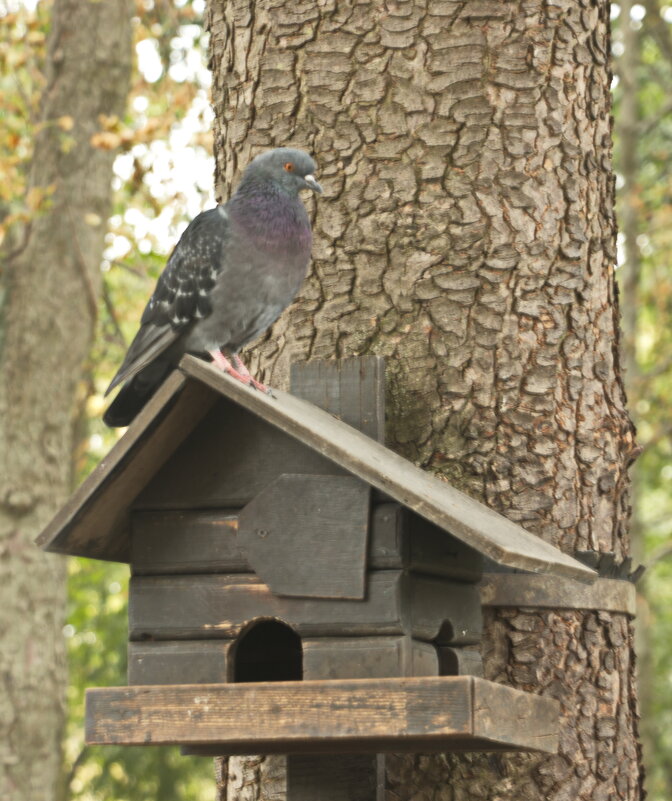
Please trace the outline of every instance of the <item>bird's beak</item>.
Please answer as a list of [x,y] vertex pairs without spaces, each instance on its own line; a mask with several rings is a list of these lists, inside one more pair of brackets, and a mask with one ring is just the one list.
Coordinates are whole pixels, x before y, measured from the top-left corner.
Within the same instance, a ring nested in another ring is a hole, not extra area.
[[320,184],[318,183],[313,175],[309,174],[304,177],[305,182],[309,188],[319,194],[323,194],[323,190]]

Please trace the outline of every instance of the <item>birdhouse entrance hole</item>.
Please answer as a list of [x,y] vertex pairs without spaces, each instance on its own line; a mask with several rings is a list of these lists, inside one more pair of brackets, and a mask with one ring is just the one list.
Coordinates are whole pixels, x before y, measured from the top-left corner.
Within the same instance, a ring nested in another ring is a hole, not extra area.
[[238,683],[249,682],[302,681],[303,675],[301,638],[287,625],[279,621],[266,619],[254,622],[240,634],[234,649],[233,660],[233,681]]

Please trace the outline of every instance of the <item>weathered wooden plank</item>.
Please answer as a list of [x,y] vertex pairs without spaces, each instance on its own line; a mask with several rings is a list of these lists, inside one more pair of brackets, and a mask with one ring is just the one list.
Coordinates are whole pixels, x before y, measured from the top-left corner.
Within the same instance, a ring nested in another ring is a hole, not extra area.
[[48,551],[118,561],[129,561],[129,507],[159,467],[191,432],[216,399],[208,388],[188,380],[175,371],[168,378],[121,438],[66,503],[37,539],[37,544]]
[[600,578],[591,584],[587,584],[562,576],[545,576],[517,573],[502,573],[484,573],[480,586],[481,603],[485,606],[503,606],[545,608],[601,610],[615,612],[622,612],[634,617],[636,613],[636,593],[634,584],[624,580]]
[[[284,473],[328,475],[343,475],[345,471],[333,462],[295,438],[228,399],[221,396],[190,436],[155,475],[133,505],[139,509],[178,509],[243,507],[280,475]],[[248,390],[241,382],[237,382],[243,389]]]
[[289,756],[287,762],[287,801],[376,801],[377,789],[377,759],[375,754],[308,755],[298,754]]
[[515,744],[531,749],[553,753],[557,752],[559,737],[559,703],[553,699],[523,692],[479,678],[473,677],[473,735],[487,739],[493,739],[502,744]]
[[275,596],[255,576],[246,574],[139,577],[131,578],[129,604],[129,634],[131,638],[182,639],[236,637],[249,621],[259,618],[275,618],[290,624],[301,636],[340,635],[392,634],[401,632],[401,618],[399,608],[401,574],[387,571],[378,575],[370,584],[366,600],[341,600],[286,598]]
[[229,681],[229,659],[233,640],[162,642],[129,642],[128,647],[128,683],[132,685],[163,684],[186,684],[217,683]]
[[377,356],[362,356],[354,358],[339,360],[312,360],[308,362],[293,363],[290,368],[290,393],[315,405],[380,443],[384,443],[385,435],[385,359]]
[[307,638],[303,639],[303,667],[304,679],[385,678],[399,676],[440,676],[437,647],[430,643],[413,640],[407,636],[386,637],[382,636],[344,638],[339,637]]
[[356,477],[282,474],[240,511],[237,539],[254,571],[274,594],[295,597],[342,598],[360,599],[364,597],[369,516],[370,487]]
[[396,503],[384,503],[376,506],[372,512],[372,531],[369,552],[369,566],[373,569],[387,569],[404,568],[427,574],[448,576],[463,581],[478,581],[482,573],[482,557],[480,553],[418,515]]
[[369,574],[367,594],[364,600],[278,597],[254,576],[246,574],[215,575],[133,576],[130,583],[129,612],[129,633],[132,640],[157,639],[235,638],[247,623],[254,619],[275,618],[287,623],[302,636],[349,636],[399,634],[405,633],[426,641],[436,640],[444,644],[470,644],[480,641],[481,622],[477,588],[473,585],[393,571],[380,571]]
[[134,511],[131,515],[131,567],[134,574],[155,574],[221,572],[250,572],[250,564],[237,539],[238,510],[165,510]]
[[[366,740],[384,738],[427,738],[470,734],[472,725],[472,678],[444,679],[376,680],[284,682],[272,684],[185,685],[95,689],[87,691],[87,743],[132,743],[140,734],[144,743],[205,743],[216,738],[218,742],[235,741],[274,743],[276,747],[301,742],[309,748],[312,743]],[[255,745],[250,753],[258,752]]]
[[[86,743],[91,744],[177,744],[199,746],[215,743],[228,753],[264,753],[329,752],[450,751],[453,739],[459,744],[489,750],[501,745],[510,748],[530,748],[551,752],[557,749],[558,702],[471,677],[433,677],[429,678],[286,682],[261,684],[182,685],[123,687],[88,690],[86,700]],[[479,684],[474,702],[475,682]]]
[[[203,382],[274,426],[323,455],[344,470],[349,471],[485,555],[509,566],[545,573],[552,572],[586,580],[595,579],[595,573],[581,563],[480,503],[426,472],[315,406],[278,390],[274,397],[253,391],[203,362],[187,355],[179,365],[187,374]],[[290,472],[327,472],[310,470],[299,470],[292,467]]]

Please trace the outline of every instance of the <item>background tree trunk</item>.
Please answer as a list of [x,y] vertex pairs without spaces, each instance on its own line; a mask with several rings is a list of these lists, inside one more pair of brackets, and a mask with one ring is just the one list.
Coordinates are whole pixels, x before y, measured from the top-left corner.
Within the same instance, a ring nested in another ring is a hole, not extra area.
[[[637,356],[638,317],[641,311],[640,282],[642,278],[639,245],[637,239],[640,232],[640,218],[643,202],[640,195],[638,141],[641,134],[641,116],[639,108],[640,86],[641,37],[640,26],[634,25],[631,17],[633,1],[623,0],[620,7],[623,52],[617,62],[621,96],[620,112],[616,126],[620,141],[620,171],[623,178],[619,215],[620,229],[624,239],[624,257],[620,272],[620,286],[627,301],[624,306],[622,323],[623,335],[623,364],[629,398],[635,409],[643,389]],[[643,748],[643,760],[649,774],[653,766],[657,729],[653,703],[655,682],[650,646],[650,626],[646,622],[649,612],[645,588],[640,587],[638,599],[638,625],[636,629],[636,647],[638,667],[638,696],[643,719],[640,732]],[[635,468],[631,474],[633,499],[630,524],[630,539],[635,563],[643,563],[645,556],[645,528],[642,522],[640,505],[641,485],[640,469]]]
[[[111,0],[102,3],[56,0],[53,10],[42,111],[42,125],[34,149],[29,188],[54,187],[49,201],[44,203],[1,272],[0,347],[0,580],[0,674],[3,680],[0,704],[0,796],[15,801],[39,801],[53,798],[61,764],[60,739],[63,724],[66,671],[62,629],[65,610],[65,560],[43,554],[32,542],[71,489],[75,399],[82,401],[81,377],[95,322],[105,225],[110,209],[113,153],[91,148],[90,137],[100,128],[99,115],[122,114],[129,81],[131,62],[131,6],[126,0]],[[72,117],[73,129],[55,123],[61,117]]]
[[[298,300],[254,351],[252,363],[272,385],[284,386],[291,360],[373,353],[388,356],[388,444],[567,552],[584,549],[626,556],[629,495],[627,469],[635,450],[633,429],[626,412],[618,349],[610,105],[609,4],[603,0],[422,1],[297,3],[293,0],[210,0],[211,60],[214,76],[216,177],[221,197],[227,194],[242,168],[259,149],[289,143],[314,152],[325,192],[316,209],[313,269]],[[390,797],[445,799],[638,799],[641,793],[631,625],[624,615],[599,612],[548,612],[502,609],[487,613],[484,649],[486,677],[562,701],[563,726],[559,756],[405,756],[388,760]],[[269,798],[262,787],[243,796],[229,790],[228,798]],[[246,765],[231,759],[228,770],[242,772]]]

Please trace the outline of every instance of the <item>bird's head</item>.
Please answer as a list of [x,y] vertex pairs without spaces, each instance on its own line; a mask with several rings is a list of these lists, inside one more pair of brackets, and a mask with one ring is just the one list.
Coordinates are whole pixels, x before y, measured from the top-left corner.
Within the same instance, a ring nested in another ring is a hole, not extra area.
[[244,172],[242,184],[249,180],[269,180],[282,186],[286,191],[296,194],[302,189],[309,189],[319,194],[323,191],[320,185],[315,178],[316,164],[308,154],[301,150],[289,148],[277,148],[258,155],[248,166]]

